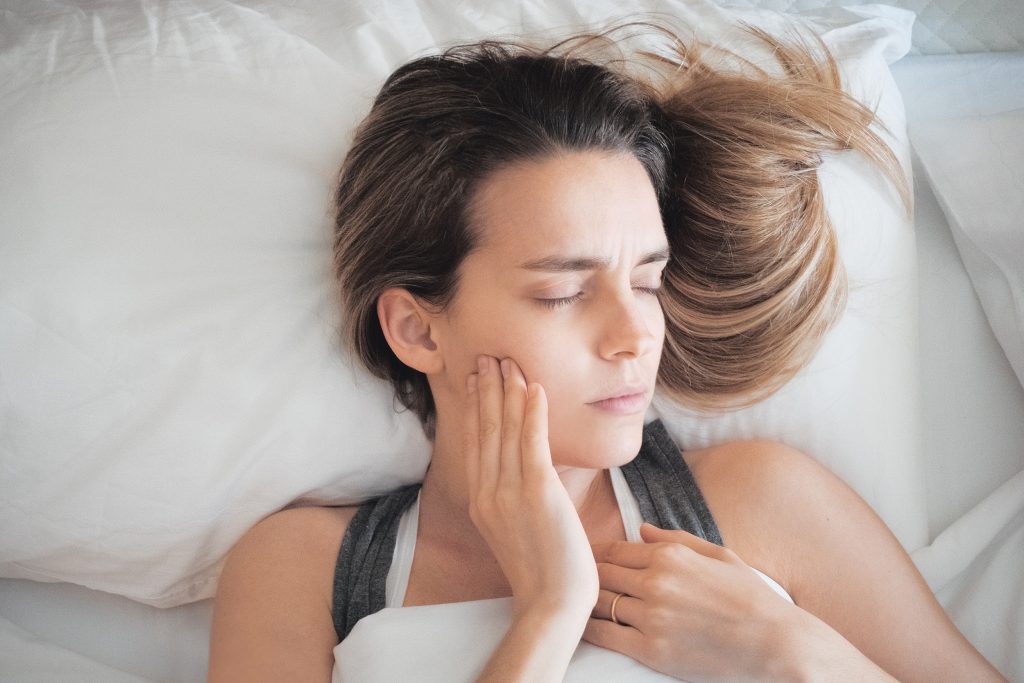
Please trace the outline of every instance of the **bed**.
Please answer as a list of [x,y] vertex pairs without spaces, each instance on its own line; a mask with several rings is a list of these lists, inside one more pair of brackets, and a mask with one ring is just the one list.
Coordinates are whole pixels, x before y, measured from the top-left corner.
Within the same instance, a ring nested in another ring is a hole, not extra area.
[[387,388],[347,363],[340,352],[330,275],[328,190],[351,133],[383,76],[402,61],[435,46],[496,32],[554,36],[638,10],[681,18],[711,35],[737,19],[779,27],[787,12],[811,20],[839,54],[852,87],[879,107],[914,185],[912,221],[855,160],[829,161],[824,181],[854,287],[849,310],[806,369],[769,400],[742,411],[705,416],[661,398],[652,409],[685,448],[743,436],[773,437],[799,447],[847,480],[889,524],[961,631],[1010,680],[1024,682],[1024,225],[1024,6],[1012,0],[967,4],[946,0],[905,0],[903,10],[854,2],[531,2],[443,8],[421,0],[320,5],[217,1],[116,3],[82,2],[0,4],[0,582],[0,680],[197,682],[204,679],[216,576],[232,543],[257,520],[288,505],[351,504],[421,478],[430,451],[414,417],[393,413]]

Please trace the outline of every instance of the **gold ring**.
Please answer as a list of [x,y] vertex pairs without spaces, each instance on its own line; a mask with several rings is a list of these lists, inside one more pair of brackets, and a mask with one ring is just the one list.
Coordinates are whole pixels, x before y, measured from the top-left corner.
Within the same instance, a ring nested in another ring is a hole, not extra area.
[[616,605],[620,598],[622,598],[624,594],[622,593],[618,593],[611,603],[610,614],[611,621],[616,624],[620,624],[616,616]]

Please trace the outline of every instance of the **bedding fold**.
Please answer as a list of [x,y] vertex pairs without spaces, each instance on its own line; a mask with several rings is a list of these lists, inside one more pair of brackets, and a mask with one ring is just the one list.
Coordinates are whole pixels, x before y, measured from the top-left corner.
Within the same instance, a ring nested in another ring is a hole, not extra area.
[[78,683],[156,683],[150,680],[106,665],[42,639],[0,616],[0,679],[12,683],[51,683],[55,681],[74,681]]

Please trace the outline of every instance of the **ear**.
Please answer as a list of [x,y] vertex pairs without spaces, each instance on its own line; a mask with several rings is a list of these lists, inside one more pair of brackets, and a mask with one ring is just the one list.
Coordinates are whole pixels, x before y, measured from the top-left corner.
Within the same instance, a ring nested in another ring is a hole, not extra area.
[[426,374],[430,374],[440,371],[443,365],[440,349],[434,338],[436,334],[436,327],[432,325],[434,318],[418,299],[406,290],[401,288],[390,288],[379,295],[377,303],[377,313],[385,337],[395,355],[406,365]]

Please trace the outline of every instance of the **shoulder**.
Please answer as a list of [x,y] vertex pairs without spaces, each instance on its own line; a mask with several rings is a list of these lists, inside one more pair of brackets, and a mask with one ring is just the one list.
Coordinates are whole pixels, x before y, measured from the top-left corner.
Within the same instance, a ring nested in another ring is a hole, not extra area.
[[726,522],[739,511],[758,505],[768,505],[770,511],[778,510],[781,503],[799,504],[800,500],[793,495],[803,491],[817,491],[822,485],[828,491],[844,483],[818,462],[800,450],[780,442],[757,439],[733,441],[697,450],[684,452],[683,456],[709,506],[717,509]]
[[220,577],[214,604],[214,616],[211,631],[210,680],[228,680],[227,671],[233,680],[241,670],[252,671],[256,677],[247,680],[272,680],[280,675],[302,672],[319,677],[333,667],[333,649],[337,640],[331,612],[333,577],[341,542],[357,507],[303,507],[283,510],[266,517],[247,531],[231,549]]
[[[732,441],[698,450],[683,452],[684,459],[705,496],[710,494],[716,498],[726,498],[736,501],[754,496],[756,501],[767,502],[804,489],[809,485],[817,492],[819,486],[825,487],[826,495],[838,493],[837,488],[848,488],[845,483],[824,466],[801,450],[780,442],[762,439],[747,439]],[[799,502],[789,498],[789,502]]]
[[846,542],[889,531],[856,492],[827,468],[800,450],[782,443],[768,440],[739,440],[683,454],[718,526],[725,546],[731,548],[746,562],[773,577],[798,601],[812,590],[812,584],[831,559],[830,552],[842,550],[832,546],[840,531]]
[[288,577],[290,585],[302,585],[311,588],[324,588],[321,579],[327,579],[326,589],[319,591],[321,599],[329,599],[330,586],[340,545],[349,524],[358,510],[358,506],[340,507],[327,507],[317,506],[285,509],[266,517],[247,531],[230,551],[222,578],[233,578],[237,574],[254,574],[267,580]]
[[807,454],[786,445],[769,441],[737,441],[684,454],[726,543],[743,561],[777,579],[801,608],[827,623],[859,650],[899,680],[1001,680],[949,618],[901,544],[873,509],[847,484]]
[[348,525],[358,510],[358,506],[335,507],[309,506],[284,509],[268,516],[248,530],[232,549],[230,556],[269,553],[282,556],[285,551],[305,551],[305,562],[288,563],[294,567],[307,567],[309,559],[319,551],[338,550],[337,546]]

